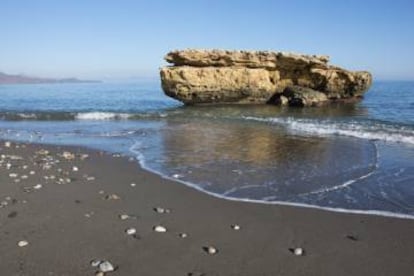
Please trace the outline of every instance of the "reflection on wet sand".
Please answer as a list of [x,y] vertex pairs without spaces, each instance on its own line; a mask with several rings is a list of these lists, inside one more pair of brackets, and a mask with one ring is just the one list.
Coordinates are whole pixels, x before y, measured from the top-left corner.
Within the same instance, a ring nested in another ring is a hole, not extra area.
[[375,148],[371,142],[347,138],[294,136],[286,134],[283,127],[265,124],[259,125],[244,121],[232,121],[195,119],[184,122],[168,121],[168,126],[163,132],[160,140],[163,151],[162,155],[167,157],[161,170],[182,175],[184,180],[203,185],[205,189],[220,193],[230,192],[235,196],[242,197],[259,198],[264,194],[271,194],[276,197],[286,198],[341,184],[346,181],[368,173],[375,166],[376,158]]

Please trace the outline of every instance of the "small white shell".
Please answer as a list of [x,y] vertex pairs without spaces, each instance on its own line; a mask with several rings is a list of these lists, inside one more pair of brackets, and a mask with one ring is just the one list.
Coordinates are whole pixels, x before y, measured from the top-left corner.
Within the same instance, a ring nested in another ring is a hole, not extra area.
[[130,185],[131,187],[135,187],[136,185],[136,183],[131,183]]
[[4,143],[4,146],[8,148],[11,147],[11,142],[7,141]]
[[9,176],[11,178],[15,178],[19,175],[16,173],[10,173]]
[[29,173],[30,175],[34,175],[35,173],[35,171],[30,171]]
[[129,228],[125,230],[126,234],[128,235],[132,235],[136,234],[136,229],[134,228]]
[[79,171],[79,168],[75,166],[73,166],[72,170],[75,171]]
[[20,247],[24,247],[28,245],[29,243],[29,242],[25,240],[22,240],[18,242],[18,246]]
[[104,272],[109,272],[114,271],[114,266],[108,261],[102,261],[99,265],[99,269],[100,271],[106,273]]
[[164,226],[158,225],[159,226],[155,226],[153,229],[154,231],[159,233],[163,233],[167,232],[167,230]]

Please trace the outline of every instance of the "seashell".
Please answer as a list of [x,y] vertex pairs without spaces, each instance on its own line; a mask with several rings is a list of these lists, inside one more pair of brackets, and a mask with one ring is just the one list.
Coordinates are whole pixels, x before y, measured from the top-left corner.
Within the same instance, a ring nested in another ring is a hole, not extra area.
[[216,247],[210,246],[206,246],[202,248],[204,249],[203,250],[207,253],[211,255],[214,255],[218,253],[218,249],[214,248]]
[[158,225],[159,226],[155,226],[153,229],[154,231],[159,233],[163,233],[167,232],[167,230],[164,226]]
[[40,184],[36,184],[38,185],[33,186],[33,189],[39,190],[38,189],[42,188],[42,185]]
[[126,234],[128,235],[132,235],[136,234],[136,229],[134,228],[129,228],[125,230]]
[[30,175],[34,175],[35,173],[35,171],[30,171],[29,173]]
[[13,166],[9,163],[7,163],[6,166],[7,169],[9,169]]
[[107,273],[105,272],[110,272],[115,270],[114,266],[108,261],[102,261],[99,265],[99,270],[102,272]]
[[4,143],[4,146],[8,148],[11,147],[11,142],[7,141]]
[[234,225],[231,225],[231,227],[233,230],[237,230],[236,231],[241,229],[240,225],[236,224],[232,224]]
[[111,195],[106,195],[105,198],[107,200],[119,200],[120,198],[118,195],[114,194],[109,194]]
[[136,185],[136,183],[131,183],[130,185],[131,187],[135,187]]
[[21,179],[27,179],[29,177],[27,175],[23,175],[22,174]]
[[18,242],[18,246],[20,247],[24,247],[28,245],[29,243],[29,242],[25,240],[22,240]]
[[79,168],[75,166],[73,166],[72,170],[75,171],[79,171]]

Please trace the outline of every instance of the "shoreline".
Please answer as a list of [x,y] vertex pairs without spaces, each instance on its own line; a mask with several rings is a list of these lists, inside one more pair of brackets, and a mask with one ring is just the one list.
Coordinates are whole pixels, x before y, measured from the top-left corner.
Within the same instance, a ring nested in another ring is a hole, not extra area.
[[[94,275],[96,268],[90,266],[91,259],[107,260],[119,268],[107,275],[310,275],[366,275],[370,273],[377,275],[407,275],[414,270],[414,256],[413,241],[414,221],[400,218],[335,212],[318,209],[276,204],[260,204],[249,202],[226,200],[206,194],[140,168],[136,163],[120,156],[82,147],[19,143],[11,142],[8,148],[3,140],[0,144],[2,159],[0,174],[2,201],[8,203],[0,208],[1,271],[6,275]],[[203,250],[207,246],[213,246],[218,250],[218,254],[210,255]],[[167,233],[157,233],[152,230],[157,224],[166,227]],[[301,247],[304,251],[304,256],[295,256],[290,250]],[[76,153],[74,159],[66,159],[61,155],[65,151]],[[153,210],[157,207],[168,208],[170,213],[158,213]],[[136,229],[135,236],[126,235],[125,231],[132,227]],[[16,244],[22,240],[27,240],[28,246],[20,247]],[[67,183],[57,184],[58,179],[72,179]],[[130,215],[126,220],[119,219],[122,214]],[[43,169],[44,162],[51,164],[49,169]],[[44,156],[38,153],[42,150],[50,151]],[[240,226],[240,230],[231,229],[236,224]],[[81,160],[82,154],[88,154],[88,158]],[[7,163],[11,163],[10,170],[5,167]],[[186,232],[187,238],[179,237]],[[39,189],[33,188],[41,184]]]

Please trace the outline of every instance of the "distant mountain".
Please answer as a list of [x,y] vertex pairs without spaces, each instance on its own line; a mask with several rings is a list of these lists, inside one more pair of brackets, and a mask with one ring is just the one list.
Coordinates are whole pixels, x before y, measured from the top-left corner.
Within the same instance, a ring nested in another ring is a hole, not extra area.
[[65,78],[61,79],[47,78],[43,78],[33,77],[21,75],[11,75],[0,72],[0,84],[28,84],[49,83],[92,83],[99,82],[101,81],[89,80],[81,80],[74,78]]

